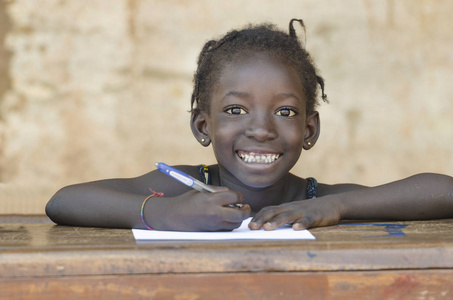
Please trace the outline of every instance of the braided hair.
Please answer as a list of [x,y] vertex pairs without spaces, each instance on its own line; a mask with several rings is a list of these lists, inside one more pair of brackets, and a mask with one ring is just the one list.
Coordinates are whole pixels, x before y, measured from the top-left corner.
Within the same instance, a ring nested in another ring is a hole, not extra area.
[[192,113],[203,111],[209,113],[210,96],[212,95],[213,89],[218,82],[224,68],[228,64],[239,58],[250,55],[257,52],[265,53],[278,58],[295,69],[299,77],[307,99],[306,110],[307,114],[313,112],[318,104],[317,96],[318,92],[318,85],[321,89],[322,95],[322,99],[327,102],[327,97],[324,91],[324,79],[318,75],[316,68],[310,56],[297,36],[293,23],[298,22],[305,31],[305,26],[302,20],[298,19],[292,19],[289,24],[289,34],[279,30],[272,24],[250,25],[240,30],[234,30],[229,32],[222,38],[218,40],[210,40],[203,47],[198,59],[198,66],[194,78],[194,88],[191,100],[191,109]]

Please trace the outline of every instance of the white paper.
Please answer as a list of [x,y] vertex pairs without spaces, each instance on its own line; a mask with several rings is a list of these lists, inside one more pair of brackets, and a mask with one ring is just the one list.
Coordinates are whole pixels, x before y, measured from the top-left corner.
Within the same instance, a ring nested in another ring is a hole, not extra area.
[[273,231],[257,230],[249,230],[248,225],[252,218],[249,218],[244,220],[240,227],[230,232],[191,232],[169,231],[146,230],[138,229],[132,229],[134,236],[137,241],[142,240],[222,240],[245,239],[283,240],[292,239],[316,239],[308,230],[295,231],[288,225],[280,227]]

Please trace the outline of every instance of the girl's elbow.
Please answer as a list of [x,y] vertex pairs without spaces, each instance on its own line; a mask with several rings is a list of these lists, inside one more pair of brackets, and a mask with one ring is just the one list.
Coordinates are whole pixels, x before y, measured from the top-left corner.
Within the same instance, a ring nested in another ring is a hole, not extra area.
[[51,198],[48,202],[45,207],[45,212],[48,217],[55,223],[60,224],[62,224],[62,212],[65,210],[62,210],[65,192],[63,187],[63,189],[61,189],[54,195]]
[[57,206],[58,208],[58,203],[57,194],[55,194],[48,202],[45,207],[45,212],[48,217],[55,223],[59,223],[58,220],[58,212]]

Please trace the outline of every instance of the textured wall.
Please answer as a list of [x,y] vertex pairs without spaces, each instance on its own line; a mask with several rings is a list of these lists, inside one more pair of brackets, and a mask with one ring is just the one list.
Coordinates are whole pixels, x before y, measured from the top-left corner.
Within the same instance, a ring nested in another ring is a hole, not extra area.
[[326,91],[332,103],[321,106],[322,135],[313,151],[305,152],[293,172],[303,176],[314,176],[323,182],[354,182],[373,185],[424,171],[432,171],[453,174],[453,36],[452,1],[370,0],[197,1],[117,0],[0,0],[0,213],[41,213],[48,198],[61,186],[77,182],[113,177],[128,177],[140,175],[152,169],[154,161],[193,164],[214,162],[211,150],[198,145],[190,132],[188,111],[196,58],[205,40],[247,23],[271,21],[286,29],[291,17],[303,18],[307,27],[307,45],[326,81]]

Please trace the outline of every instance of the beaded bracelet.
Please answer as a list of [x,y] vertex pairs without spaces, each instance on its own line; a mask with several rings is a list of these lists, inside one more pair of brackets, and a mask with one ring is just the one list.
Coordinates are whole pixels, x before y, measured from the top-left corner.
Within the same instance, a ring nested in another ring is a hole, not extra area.
[[147,197],[146,197],[142,204],[140,214],[141,212],[141,218],[142,222],[147,229],[150,230],[155,230],[146,224],[144,217],[144,208],[146,203],[150,198],[155,197],[162,197],[163,195],[163,193],[156,192],[151,189],[150,188],[151,193],[152,194]]

